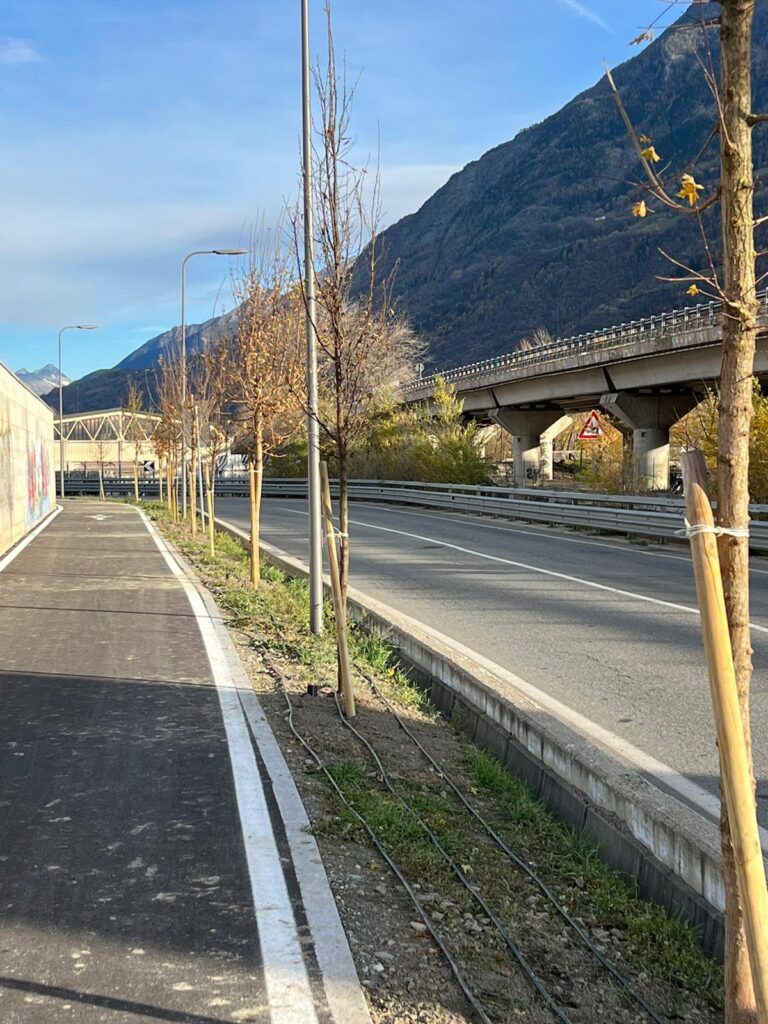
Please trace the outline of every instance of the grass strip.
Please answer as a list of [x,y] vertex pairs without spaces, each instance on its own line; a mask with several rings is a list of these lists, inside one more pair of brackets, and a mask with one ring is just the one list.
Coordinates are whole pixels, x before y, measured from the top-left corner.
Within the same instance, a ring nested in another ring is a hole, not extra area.
[[[484,800],[483,810],[511,847],[528,860],[573,915],[581,918],[589,926],[622,931],[624,956],[638,968],[667,979],[719,1009],[723,1006],[723,969],[703,953],[689,924],[639,897],[635,888],[601,860],[597,847],[552,816],[527,786],[496,760],[458,734],[463,750],[463,768],[471,781],[473,792]],[[250,585],[248,555],[238,540],[217,531],[214,557],[209,554],[205,539],[193,540],[184,526],[171,524],[165,505],[146,504],[144,508],[195,568],[234,627],[242,631],[255,646],[261,646],[291,661],[299,677],[335,686],[336,654],[331,603],[324,604],[325,632],[320,638],[309,631],[309,588],[306,580],[293,578],[266,562],[262,566],[262,583],[257,592]],[[335,778],[356,809],[369,821],[402,865],[426,886],[446,878],[446,866],[417,823],[391,795],[384,793],[358,762],[346,758],[331,766]],[[396,651],[379,632],[367,633],[353,623],[350,629],[350,653],[356,664],[386,687],[387,697],[405,710],[436,717],[437,713],[399,664]],[[458,858],[464,853],[454,806],[432,793],[414,792],[407,798]]]

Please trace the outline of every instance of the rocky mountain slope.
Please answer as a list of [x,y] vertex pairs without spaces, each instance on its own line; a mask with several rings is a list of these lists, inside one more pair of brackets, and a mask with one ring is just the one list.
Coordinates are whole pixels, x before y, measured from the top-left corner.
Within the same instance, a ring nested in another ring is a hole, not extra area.
[[[384,231],[380,237],[382,274],[392,276],[395,302],[429,343],[429,368],[444,368],[509,351],[540,326],[559,337],[603,327],[689,304],[684,285],[661,282],[657,276],[675,273],[659,248],[692,266],[704,266],[703,246],[696,220],[666,210],[648,197],[649,214],[645,219],[632,218],[630,205],[645,194],[630,183],[639,180],[640,169],[604,77],[552,116],[485,154],[456,174],[417,211]],[[690,7],[672,27],[615,71],[615,79],[636,129],[652,138],[667,180],[675,182],[701,150],[714,126],[714,104],[701,71],[702,32],[695,23],[703,6]],[[65,390],[65,410],[79,411],[114,406],[124,400],[131,377],[151,396],[157,359],[178,344],[178,326],[146,342],[111,370],[96,371]],[[754,39],[755,110],[768,110],[768,0],[757,0]],[[758,209],[768,214],[768,130],[758,127],[754,133]],[[232,327],[232,313],[187,328],[188,349],[191,354]],[[709,196],[719,180],[717,139],[695,164],[695,175]],[[705,221],[716,260],[719,229],[716,210]],[[710,30],[710,43],[717,63],[717,32]],[[763,248],[768,247],[768,226],[763,229]]]
[[[631,203],[643,195],[626,182],[638,179],[640,170],[605,78],[544,121],[523,131],[455,174],[418,212],[399,221],[381,235],[382,272],[394,275],[394,296],[430,343],[430,363],[440,368],[512,350],[539,325],[558,337],[598,328],[690,303],[683,286],[658,282],[656,276],[675,272],[658,251],[660,247],[682,260],[702,267],[704,254],[695,218],[682,217],[648,200],[652,212],[643,220],[631,217]],[[615,79],[636,127],[651,138],[672,181],[684,171],[706,141],[714,123],[713,103],[697,59],[702,49],[702,29],[691,27],[698,15],[691,7],[674,26],[615,71]],[[755,110],[768,109],[768,0],[758,0],[755,24]],[[768,131],[754,133],[759,182],[758,206],[768,213]],[[696,177],[710,194],[718,179],[718,149],[716,140],[696,166]],[[715,215],[707,223],[715,243],[719,226]],[[717,32],[709,32],[717,60]]]

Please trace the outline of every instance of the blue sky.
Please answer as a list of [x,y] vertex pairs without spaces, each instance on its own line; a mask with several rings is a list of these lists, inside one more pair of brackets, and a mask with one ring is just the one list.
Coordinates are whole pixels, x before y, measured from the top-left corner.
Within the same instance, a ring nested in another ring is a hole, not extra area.
[[[243,245],[254,221],[276,217],[284,201],[296,197],[300,125],[298,0],[4,0],[0,23],[0,110],[3,158],[0,173],[0,359],[14,369],[55,362],[57,329],[66,323],[95,322],[101,330],[66,334],[64,371],[74,377],[118,361],[145,340],[179,322],[179,261],[190,249]],[[656,0],[334,0],[336,45],[359,80],[353,122],[361,162],[380,145],[384,220],[388,223],[418,208],[456,169],[551,113],[599,78],[603,58],[613,65],[634,55],[627,42],[664,8]],[[202,321],[230,304],[226,259],[200,257],[188,266],[188,322]],[[311,0],[314,53],[322,47],[322,0]]]

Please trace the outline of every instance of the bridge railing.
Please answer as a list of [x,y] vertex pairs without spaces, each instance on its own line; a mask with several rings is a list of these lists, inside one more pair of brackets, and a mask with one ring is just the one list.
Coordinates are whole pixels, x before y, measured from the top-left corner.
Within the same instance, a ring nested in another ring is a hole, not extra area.
[[[713,301],[668,312],[623,324],[562,339],[556,339],[552,343],[525,350],[520,350],[461,366],[441,373],[437,372],[403,386],[401,393],[405,399],[433,389],[439,377],[452,384],[497,373],[502,370],[535,365],[575,353],[616,348],[630,343],[645,335],[683,334],[718,325],[722,315],[722,302]],[[768,288],[759,293],[761,321],[768,322]]]

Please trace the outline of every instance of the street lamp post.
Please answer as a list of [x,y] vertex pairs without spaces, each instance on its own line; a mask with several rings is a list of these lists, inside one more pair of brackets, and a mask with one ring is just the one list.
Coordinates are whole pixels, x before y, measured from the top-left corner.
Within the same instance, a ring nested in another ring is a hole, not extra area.
[[60,498],[65,497],[64,466],[65,444],[63,426],[63,392],[62,369],[62,336],[65,331],[74,329],[79,330],[92,330],[97,329],[96,325],[69,325],[62,328],[58,335],[58,364],[59,386],[59,420],[60,442],[59,448],[60,460]]
[[186,265],[193,256],[200,255],[211,255],[234,256],[247,254],[248,250],[244,249],[224,248],[210,250],[196,250],[186,255],[182,262],[181,269],[181,344],[182,412],[181,463],[182,485],[182,518],[186,519],[187,503],[187,490],[185,457],[184,408],[186,401],[187,387],[186,333],[185,310],[185,290]]
[[306,324],[307,403],[309,534],[310,605],[310,627],[313,634],[318,635],[323,631],[322,531],[321,506],[319,428],[317,417],[318,399],[314,251],[313,242],[311,116],[311,86],[309,44],[309,19],[308,0],[301,0],[302,68],[303,174],[304,222],[304,260]]

